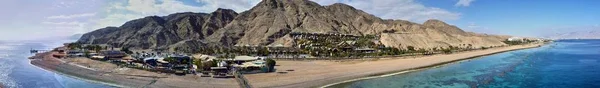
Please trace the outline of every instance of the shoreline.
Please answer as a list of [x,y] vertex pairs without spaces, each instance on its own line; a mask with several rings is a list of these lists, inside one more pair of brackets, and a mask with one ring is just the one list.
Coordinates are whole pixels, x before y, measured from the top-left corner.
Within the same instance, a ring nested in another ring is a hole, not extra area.
[[479,55],[472,57],[461,59],[456,60],[447,62],[443,62],[438,64],[422,67],[415,68],[413,69],[409,69],[397,72],[385,73],[383,73],[375,75],[367,76],[359,78],[352,79],[333,83],[325,85],[317,88],[324,88],[331,87],[331,86],[343,84],[358,81],[371,79],[387,77],[397,75],[413,72],[421,71],[424,70],[437,68],[442,67],[448,65],[457,64],[462,62],[471,60],[476,59],[480,58],[478,57],[483,57],[496,54],[514,51],[528,49],[541,47],[542,46],[538,46],[536,47],[532,47],[522,48],[504,51],[501,51],[488,54]]
[[[49,57],[53,52],[45,52],[43,53],[38,53],[42,55],[37,55],[37,54],[34,56],[42,56],[35,59],[30,59],[30,64],[34,65],[34,66],[44,70],[47,71],[73,78],[78,79],[89,82],[94,83],[102,84],[114,87],[121,87],[132,86],[130,85],[117,84],[116,82],[108,80],[99,79],[92,77],[88,74],[89,75],[79,74],[75,73],[74,70],[78,70],[73,68],[80,68],[78,67],[72,66],[68,64],[64,63],[58,63],[58,64],[47,61],[46,60],[54,59],[58,59],[59,58]],[[85,70],[79,69],[79,71],[85,72]],[[70,69],[63,69],[65,68],[72,68]]]
[[[426,56],[410,57],[398,57],[370,58],[374,60],[338,60],[342,62],[328,61],[278,61],[277,72],[256,74],[245,74],[246,79],[248,79],[249,83],[255,87],[263,88],[264,87],[290,87],[294,88],[303,87],[319,87],[321,88],[361,80],[384,77],[406,73],[437,67],[468,60],[479,57],[505,52],[539,47],[545,43],[536,43],[534,44],[518,45],[494,48],[483,50],[460,52],[449,54],[439,54]],[[114,87],[156,87],[160,88],[165,87],[199,87],[226,88],[239,87],[234,79],[223,79],[201,78],[193,76],[175,76],[167,74],[146,71],[129,68],[117,68],[116,66],[105,66],[114,64],[83,58],[56,58],[52,56],[55,52],[49,51],[50,52],[39,53],[30,57],[30,64],[45,70],[88,82],[102,84]],[[126,69],[120,73],[120,69]],[[141,77],[143,76],[154,76],[152,77]]]
[[[451,54],[444,54],[409,58],[401,57],[395,57],[378,59],[374,61],[359,61],[355,63],[350,62],[350,64],[342,62],[320,61],[277,61],[282,63],[281,70],[293,69],[297,70],[283,74],[274,73],[262,74],[252,74],[246,75],[252,85],[256,87],[291,87],[295,88],[300,87],[324,87],[356,81],[394,75],[438,67],[449,64],[473,59],[479,57],[491,55],[499,53],[539,47],[545,44],[543,43],[536,43],[534,44],[518,45],[480,50],[475,51],[459,52]],[[289,67],[282,67],[286,65],[295,65],[298,64],[303,64],[297,66],[304,66],[309,69]]]
[[[122,68],[115,65],[111,63],[93,60],[85,58],[65,58],[67,59],[51,57],[55,52],[50,51],[50,52],[39,53],[31,57],[30,63],[36,67],[58,74],[88,82],[107,85],[113,87],[133,87],[156,88],[167,88],[194,87],[199,87],[222,88],[235,88],[239,87],[233,79],[202,78],[198,76],[194,75],[186,75],[182,76],[162,73],[158,73],[130,68]],[[93,70],[91,69],[96,67],[100,67],[100,69]]]
[[[89,79],[83,78],[76,76],[72,76],[68,74],[63,73],[58,71],[52,71],[48,69],[50,68],[45,68],[42,66],[35,65],[32,63],[28,63],[31,65],[33,65],[33,67],[35,67],[42,70],[53,73],[60,75],[66,76],[69,77],[80,80],[93,83],[102,84],[107,85],[111,87],[118,87],[122,88],[126,86],[122,86],[117,84],[105,82],[95,80],[91,80]],[[31,62],[31,60],[29,61]]]

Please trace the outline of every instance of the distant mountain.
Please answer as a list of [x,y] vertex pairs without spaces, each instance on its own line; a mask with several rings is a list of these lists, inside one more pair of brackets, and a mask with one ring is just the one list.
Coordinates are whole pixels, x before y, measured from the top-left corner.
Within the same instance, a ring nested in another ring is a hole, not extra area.
[[69,35],[68,39],[73,40],[75,40],[80,39],[83,34],[75,34],[70,36]]
[[547,36],[546,37],[546,38],[553,39],[600,39],[600,31],[598,30],[589,30],[585,31],[578,31],[574,32],[558,33]]
[[285,46],[293,45],[289,33],[294,32],[333,33],[360,35],[379,35],[380,43],[386,46],[393,47],[402,47],[411,46],[427,49],[437,47],[458,46],[460,45],[471,44],[475,47],[486,46],[493,46],[506,45],[500,41],[507,39],[509,36],[502,36],[479,34],[464,31],[455,26],[443,22],[438,20],[429,20],[422,24],[418,24],[403,20],[396,20],[382,19],[348,5],[339,3],[327,6],[322,6],[314,2],[307,0],[263,0],[254,7],[247,11],[238,14],[230,10],[224,9],[220,9],[210,14],[202,13],[178,13],[163,17],[152,16],[130,21],[119,27],[109,27],[97,30],[83,35],[79,42],[95,44],[110,44],[119,47],[130,47],[140,49],[152,49],[171,50],[192,52],[201,50],[205,47],[227,47],[237,45],[266,45],[281,44]]

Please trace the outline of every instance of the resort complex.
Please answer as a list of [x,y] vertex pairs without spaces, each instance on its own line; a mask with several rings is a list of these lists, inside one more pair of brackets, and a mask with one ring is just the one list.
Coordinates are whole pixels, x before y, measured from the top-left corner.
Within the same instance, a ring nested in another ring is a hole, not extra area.
[[[275,74],[286,74],[303,69],[312,68],[312,67],[300,68],[293,66],[290,69],[288,60],[294,61],[298,60],[302,61],[327,60],[341,61],[354,60],[369,60],[381,58],[408,57],[418,57],[439,54],[447,54],[455,52],[482,50],[498,47],[507,47],[540,43],[548,41],[541,40],[519,39],[505,40],[510,45],[502,46],[495,46],[476,48],[469,44],[462,44],[459,46],[450,46],[431,49],[415,48],[411,46],[407,47],[387,47],[379,43],[376,35],[359,36],[346,34],[328,33],[289,33],[293,39],[293,46],[273,45],[264,46],[256,45],[237,45],[232,48],[222,48],[222,52],[210,54],[196,53],[166,52],[147,50],[135,50],[125,47],[115,47],[105,44],[66,43],[64,47],[60,47],[45,53],[47,53],[61,62],[79,67],[85,68],[94,72],[112,73],[126,77],[143,77],[141,79],[151,78],[155,80],[160,79],[170,79],[189,80],[189,78],[202,79],[207,80],[214,79],[225,80],[223,79],[235,80],[236,84],[218,81],[230,86],[251,87],[253,82],[246,78],[243,74],[250,74],[250,80],[256,80],[256,76],[263,76]],[[47,58],[42,55],[31,57],[31,59]],[[44,65],[49,62],[36,62],[35,65]],[[118,85],[141,86],[137,84],[120,84]],[[130,69],[136,69],[140,71],[126,71],[125,68]],[[281,64],[277,64],[276,61],[285,61]],[[258,77],[262,79],[270,77]],[[110,82],[110,79],[104,80]],[[301,73],[308,74],[304,72],[297,72]],[[181,87],[189,87],[187,86],[178,86]]]
[[[56,73],[72,76],[78,79],[115,87],[168,88],[292,88],[339,87],[334,85],[379,77],[390,76],[385,74],[399,74],[461,61],[492,54],[542,46],[553,41],[546,39],[475,33],[465,31],[455,26],[436,19],[423,20],[423,24],[397,19],[383,19],[346,4],[338,3],[323,6],[313,1],[307,0],[261,0],[252,8],[240,13],[233,10],[220,8],[210,13],[183,12],[170,14],[165,16],[149,16],[128,21],[119,26],[101,28],[81,35],[77,41],[71,41],[51,50],[29,50],[36,55],[29,57],[31,64]],[[449,85],[456,81],[469,82],[461,80],[454,80],[450,82],[442,82]],[[468,85],[474,88],[476,84],[472,83]],[[491,80],[489,78],[475,80]]]

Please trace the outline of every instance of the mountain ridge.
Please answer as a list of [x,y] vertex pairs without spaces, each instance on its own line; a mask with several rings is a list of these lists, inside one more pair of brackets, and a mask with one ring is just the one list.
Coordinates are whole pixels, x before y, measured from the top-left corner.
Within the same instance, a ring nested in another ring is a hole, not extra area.
[[[484,47],[506,45],[500,41],[506,40],[506,36],[485,35],[466,32],[457,27],[435,19],[426,21],[422,24],[415,23],[403,20],[382,19],[373,15],[345,4],[337,3],[326,6],[322,6],[317,3],[307,0],[263,0],[255,6],[248,10],[238,14],[231,10],[227,9],[219,9],[207,15],[217,16],[215,17],[206,18],[206,13],[198,13],[194,15],[185,15],[182,17],[188,17],[187,20],[172,20],[186,13],[179,13],[173,14],[163,17],[152,16],[130,21],[118,28],[108,27],[84,34],[78,42],[93,44],[110,44],[119,47],[131,47],[141,49],[155,49],[177,51],[194,52],[199,51],[205,47],[230,47],[236,45],[270,45],[281,44],[285,46],[292,46],[292,40],[288,33],[297,32],[328,33],[333,33],[359,35],[380,35],[379,42],[384,45],[390,47],[402,48],[408,46],[413,46],[427,49],[432,48],[472,44],[476,47]],[[149,22],[138,22],[142,19],[145,19]],[[195,17],[204,19],[190,19]],[[196,25],[203,21],[202,25]],[[224,14],[217,14],[225,12]]]

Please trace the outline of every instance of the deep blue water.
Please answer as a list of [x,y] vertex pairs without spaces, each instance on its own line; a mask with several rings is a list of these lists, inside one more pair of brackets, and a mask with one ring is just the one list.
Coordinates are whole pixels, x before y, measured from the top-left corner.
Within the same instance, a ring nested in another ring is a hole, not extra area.
[[482,57],[443,66],[402,74],[379,78],[356,81],[332,86],[333,87],[368,88],[437,88],[441,87],[446,88],[469,88],[467,87],[492,88],[505,87],[512,88],[600,88],[600,40],[560,40],[542,47],[508,52]]
[[32,55],[29,52],[30,49],[49,49],[60,45],[59,42],[52,43],[44,42],[45,43],[37,42],[4,42],[0,41],[0,84],[4,85],[4,87],[13,88],[98,88],[111,87],[103,85],[80,80],[70,77],[44,70],[35,66],[30,64],[30,61],[26,58]]

